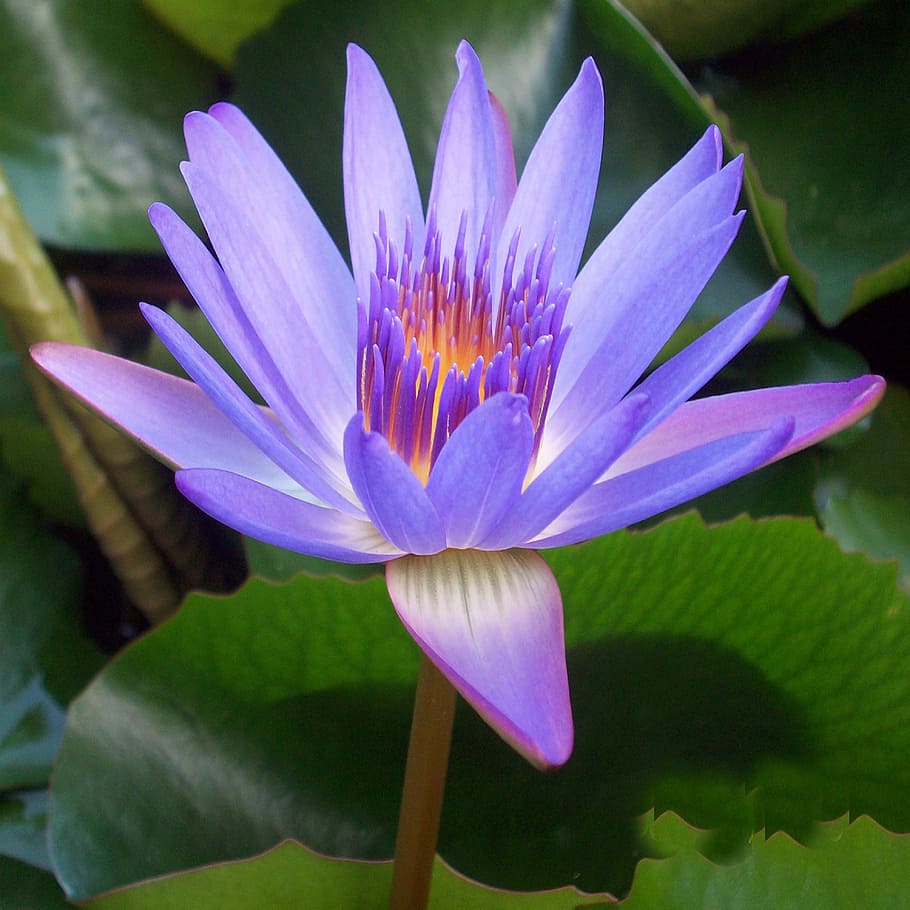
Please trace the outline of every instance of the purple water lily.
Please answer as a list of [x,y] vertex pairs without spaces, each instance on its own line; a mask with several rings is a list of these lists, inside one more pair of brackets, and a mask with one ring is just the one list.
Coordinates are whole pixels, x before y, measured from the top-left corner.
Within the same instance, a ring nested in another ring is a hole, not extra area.
[[578,272],[601,166],[603,86],[589,59],[548,121],[517,182],[509,127],[472,48],[463,42],[457,52],[459,77],[444,117],[426,215],[395,106],[373,61],[358,47],[349,48],[344,129],[344,189],[352,272],[278,157],[240,111],[227,103],[186,117],[188,160],[182,170],[218,259],[168,207],[155,204],[149,214],[165,248],[202,310],[268,406],[256,406],[201,347],[163,311],[143,304],[146,319],[194,383],[95,351],[47,343],[32,352],[45,371],[176,469],[176,484],[199,507],[241,532],[298,552],[346,562],[383,562],[395,610],[420,647],[497,732],[537,766],[559,766],[571,753],[573,737],[559,587],[537,550],[585,541],[651,516],[831,435],[872,409],[884,390],[881,378],[771,389],[689,400],[768,320],[784,291],[783,279],[641,380],[643,373],[686,314],[732,243],[744,213],[734,213],[743,173],[741,158],[723,167],[720,133],[712,126],[683,159],[643,195]]

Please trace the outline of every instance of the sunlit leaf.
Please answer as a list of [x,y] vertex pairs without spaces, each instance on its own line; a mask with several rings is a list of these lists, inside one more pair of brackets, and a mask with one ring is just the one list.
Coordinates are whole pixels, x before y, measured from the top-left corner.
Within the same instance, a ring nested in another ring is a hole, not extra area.
[[[593,543],[548,554],[563,590],[576,732],[576,754],[562,770],[545,776],[531,768],[462,705],[457,722],[439,850],[460,871],[488,884],[523,890],[574,884],[588,891],[623,893],[644,850],[635,819],[651,806],[682,810],[691,822],[715,829],[728,850],[744,845],[751,832],[763,827],[807,837],[816,822],[847,812],[866,812],[896,830],[910,830],[910,772],[903,757],[910,751],[910,621],[906,599],[895,587],[895,569],[844,554],[808,520],[740,521],[710,529],[689,515],[644,533],[618,533]],[[390,857],[418,651],[395,619],[381,578],[357,584],[299,576],[286,586],[253,581],[231,599],[193,597],[173,619],[120,654],[73,705],[53,784],[51,839],[58,874],[69,893],[81,897],[162,873],[255,854],[290,836],[333,856]]]

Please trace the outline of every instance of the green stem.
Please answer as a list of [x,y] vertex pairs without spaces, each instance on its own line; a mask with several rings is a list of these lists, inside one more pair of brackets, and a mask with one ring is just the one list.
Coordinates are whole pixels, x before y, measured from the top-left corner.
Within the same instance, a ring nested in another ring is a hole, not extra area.
[[455,710],[456,693],[451,684],[425,655],[421,653],[421,659],[410,738],[396,844],[390,904],[391,910],[425,910],[428,903],[433,862],[435,856]]

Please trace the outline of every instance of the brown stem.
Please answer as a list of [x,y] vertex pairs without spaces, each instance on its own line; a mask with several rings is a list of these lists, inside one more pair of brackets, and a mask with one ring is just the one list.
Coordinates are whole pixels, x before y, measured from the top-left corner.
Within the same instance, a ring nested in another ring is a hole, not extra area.
[[435,857],[457,694],[451,684],[425,655],[421,653],[421,659],[410,738],[396,844],[390,904],[391,910],[425,910],[428,902],[433,862]]

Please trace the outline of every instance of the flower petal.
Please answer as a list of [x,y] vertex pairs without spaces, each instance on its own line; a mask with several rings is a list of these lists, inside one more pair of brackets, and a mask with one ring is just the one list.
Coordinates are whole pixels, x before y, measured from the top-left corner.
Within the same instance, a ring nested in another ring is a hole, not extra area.
[[[250,324],[301,407],[328,439],[340,440],[347,422],[356,410],[352,362],[324,344],[308,320],[307,309],[300,297],[305,288],[289,288],[275,254],[281,255],[281,248],[270,248],[252,217],[252,211],[239,204],[234,194],[226,189],[227,175],[216,178],[190,162],[183,165],[184,177],[226,275],[240,300]],[[356,330],[356,320],[352,320],[352,331]]]
[[848,381],[769,388],[728,394],[686,402],[637,442],[612,465],[607,476],[616,476],[684,450],[731,435],[752,432],[770,426],[782,418],[792,418],[795,422],[792,438],[772,459],[777,460],[809,446],[851,424],[873,409],[884,393],[885,381],[879,376],[864,376]]
[[549,524],[596,481],[627,446],[650,411],[648,396],[635,394],[631,396],[593,422],[543,471],[535,477],[512,508],[507,511],[502,520],[478,545],[484,549],[501,549],[525,543]]
[[516,171],[513,142],[506,112],[496,96],[490,91],[489,99],[493,124],[493,131],[496,160],[496,186],[495,195],[496,205],[494,213],[494,239],[501,235],[505,219],[512,204],[517,187]]
[[149,210],[150,220],[172,262],[205,316],[235,360],[298,443],[336,478],[346,479],[339,439],[328,439],[322,429],[315,426],[308,414],[302,409],[253,328],[223,271],[205,246],[187,225],[167,206],[156,202]]
[[345,209],[353,271],[360,299],[369,300],[370,290],[369,277],[376,265],[376,251],[373,236],[378,230],[380,212],[384,213],[392,239],[403,237],[406,222],[410,220],[416,252],[422,252],[424,229],[423,209],[414,169],[397,111],[375,63],[360,47],[350,44],[347,51],[348,71],[345,101],[343,155]]
[[[522,174],[500,238],[495,262],[501,265],[506,262],[507,251],[516,231],[522,232],[515,259],[520,267],[532,246],[542,244],[555,226],[555,254],[551,275],[551,285],[570,285],[575,277],[583,250],[590,221],[599,172],[603,139],[603,91],[601,79],[593,60],[588,58],[583,64],[578,76],[550,117],[532,151]],[[494,301],[498,301],[502,276],[494,272]]]
[[445,443],[431,472],[426,491],[443,520],[447,546],[461,548],[471,547],[491,531],[520,494],[532,452],[534,432],[528,412],[527,399],[522,395],[500,393],[493,396],[468,415]]
[[[561,359],[549,411],[563,433],[565,424],[579,419],[592,398],[609,407],[632,386],[684,317],[729,248],[743,215],[729,216],[738,197],[742,180],[743,160],[740,156],[720,171],[701,182],[660,219],[618,267],[611,257],[608,239],[597,249],[576,279],[565,317],[570,324],[584,324],[584,332],[572,332]],[[592,366],[600,381],[593,384],[587,374]]]
[[197,385],[174,376],[95,350],[45,341],[31,347],[32,357],[42,370],[66,388],[90,408],[119,427],[171,467],[204,467],[226,469],[275,487],[300,494],[300,486],[270,459],[215,406]]
[[221,470],[194,469],[178,471],[175,477],[177,486],[183,495],[215,519],[244,534],[286,549],[326,559],[352,563],[384,562],[401,555],[400,551],[383,538],[369,522],[303,501],[245,477]]
[[[599,245],[592,257],[593,263],[592,269],[600,273],[596,283],[605,287],[607,276],[624,265],[635,248],[672,208],[694,188],[720,169],[723,156],[722,137],[717,127],[712,125],[686,155],[644,192]],[[602,298],[596,294],[585,294],[583,285],[581,294],[575,295],[570,307],[572,321],[580,325],[589,305],[602,306]]]
[[658,424],[681,403],[688,400],[755,336],[774,312],[787,286],[787,278],[781,278],[764,294],[744,305],[654,371],[634,391],[650,395],[653,409],[646,424],[641,427],[637,435],[641,437]]
[[528,545],[538,548],[556,547],[581,542],[619,529],[657,514],[731,481],[765,464],[783,450],[792,436],[794,420],[786,417],[767,430],[727,436],[650,463],[636,470],[616,476],[595,485]]
[[[639,377],[682,320],[730,247],[741,223],[742,215],[729,217],[700,235],[654,233],[640,246],[628,267],[616,275],[608,292],[609,300],[603,311],[612,313],[598,320],[586,319],[583,331],[572,331],[561,358],[541,448],[541,459],[544,465],[596,416],[616,403]],[[564,376],[571,385],[563,384],[561,399],[556,395]]]
[[353,492],[350,488],[339,490],[332,485],[331,480],[307,454],[296,447],[262,409],[256,407],[213,358],[174,320],[161,310],[141,303],[142,312],[152,328],[173,356],[231,422],[246,435],[270,458],[312,495],[323,503],[353,514],[363,516],[362,511],[352,504]]
[[466,41],[461,41],[456,56],[460,75],[449,102],[441,129],[435,160],[431,189],[427,211],[430,218],[434,217],[445,249],[452,249],[456,242],[462,217],[466,215],[465,236],[462,247],[471,258],[477,251],[489,207],[495,196],[498,167],[494,126],[488,92],[480,62],[474,50]]
[[280,264],[289,286],[296,291],[307,310],[307,318],[323,344],[330,346],[345,363],[355,357],[356,337],[352,328],[356,319],[354,286],[348,266],[332,239],[294,179],[269,145],[241,111],[232,104],[220,103],[210,108],[209,115],[224,128],[246,158],[258,189],[257,201],[260,205],[256,220],[268,243],[281,250]]
[[[273,302],[277,312],[283,310],[290,326],[303,322],[326,350],[329,364],[349,364],[356,351],[356,313],[353,281],[332,241],[296,185],[271,152],[268,157],[259,149],[252,161],[218,118],[195,111],[184,119],[184,131],[192,171],[203,174],[218,188],[218,197],[229,201],[232,207],[244,214],[290,296],[281,306]],[[228,275],[230,270],[216,236],[209,234]],[[253,127],[248,122],[244,131],[246,146],[252,145]],[[235,130],[239,129],[242,116],[237,112],[228,120]]]
[[450,549],[431,557],[405,557],[388,564],[386,571],[388,590],[399,617],[422,649],[494,730],[533,764],[542,768],[560,766],[569,758],[574,740],[566,671],[561,596],[549,566],[535,553],[517,550],[490,552]]
[[344,436],[345,461],[351,483],[366,512],[380,533],[400,549],[408,553],[426,555],[438,552],[445,547],[445,534],[441,520],[421,483],[410,468],[396,453],[392,452],[385,437],[378,433],[364,431],[362,413],[358,413],[350,421]]

